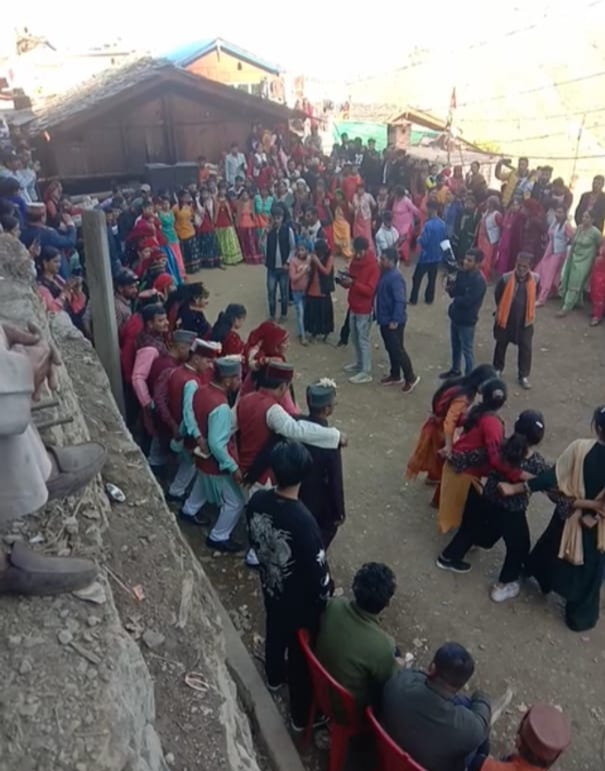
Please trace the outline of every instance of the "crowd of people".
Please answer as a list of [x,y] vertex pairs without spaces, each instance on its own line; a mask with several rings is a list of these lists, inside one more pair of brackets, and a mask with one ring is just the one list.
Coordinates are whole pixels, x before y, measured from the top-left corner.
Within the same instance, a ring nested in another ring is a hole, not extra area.
[[[418,303],[423,282],[425,303],[433,303],[439,272],[445,273],[448,293],[452,363],[435,395],[406,472],[410,478],[425,472],[434,489],[440,531],[458,530],[436,561],[439,568],[464,574],[471,569],[464,558],[473,545],[490,548],[502,538],[508,552],[491,598],[498,603],[518,596],[523,574],[536,576],[544,592],[555,591],[566,599],[566,622],[578,632],[597,624],[605,547],[605,509],[601,501],[605,408],[597,408],[593,421],[596,439],[574,441],[553,466],[536,451],[545,433],[545,417],[535,409],[521,412],[509,437],[498,414],[508,396],[502,376],[508,344],[519,346],[518,378],[528,389],[535,310],[560,288],[563,315],[582,302],[589,287],[596,324],[605,308],[605,250],[601,243],[605,212],[602,176],[580,200],[575,212],[576,231],[569,222],[571,191],[545,167],[532,172],[526,159],[500,162],[495,170],[502,189],[491,189],[476,162],[465,176],[461,166],[441,167],[344,136],[327,157],[316,125],[304,141],[254,125],[246,152],[234,144],[217,168],[200,159],[198,179],[181,191],[118,191],[101,204],[106,216],[128,424],[139,435],[150,464],[185,523],[209,528],[205,544],[215,552],[242,553],[247,547],[233,535],[244,511],[249,539],[245,563],[259,570],[266,611],[265,667],[269,689],[288,684],[293,729],[304,730],[310,703],[310,683],[297,632],[308,629],[321,663],[354,695],[360,708],[374,706],[390,736],[429,771],[549,768],[569,744],[569,726],[558,710],[538,704],[523,717],[513,760],[500,763],[487,756],[492,707],[485,694],[459,695],[475,669],[471,655],[458,643],[447,643],[437,651],[427,673],[400,668],[397,645],[380,629],[378,617],[396,591],[395,575],[387,565],[367,563],[355,575],[352,600],[333,597],[327,552],[346,515],[341,453],[347,437],[329,423],[336,403],[335,381],[321,377],[306,388],[304,416],[293,391],[294,368],[287,358],[289,335],[283,323],[293,305],[299,342],[326,338],[335,330],[332,297],[336,284],[347,290],[348,311],[338,344],[352,343],[356,359],[345,368],[353,385],[372,382],[370,330],[376,320],[391,368],[380,382],[411,394],[420,379],[403,344],[409,309]],[[57,182],[49,184],[39,202],[35,182],[21,174],[32,158],[7,151],[0,166],[0,220],[3,230],[22,240],[35,266],[40,295],[49,312],[67,311],[78,328],[94,339],[86,297],[86,263],[74,219],[77,213]],[[243,339],[240,334],[247,309],[233,301],[211,325],[205,314],[212,279],[199,269],[223,267],[243,261],[266,266],[268,318]],[[488,284],[494,279],[496,307],[493,364],[474,365],[473,337]],[[526,514],[532,492],[546,491],[557,506],[550,525],[531,551]],[[417,260],[409,298],[399,263]],[[214,504],[219,514],[211,521],[206,504]],[[347,261],[335,270],[335,256]]]

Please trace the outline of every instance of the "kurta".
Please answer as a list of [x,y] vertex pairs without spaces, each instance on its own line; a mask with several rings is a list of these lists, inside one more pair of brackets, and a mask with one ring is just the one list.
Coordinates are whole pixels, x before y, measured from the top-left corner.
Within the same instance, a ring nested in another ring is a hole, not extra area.
[[535,271],[539,278],[539,285],[538,304],[543,305],[552,296],[558,292],[560,282],[561,270],[567,254],[567,248],[573,236],[574,231],[569,222],[560,223],[556,222],[549,227],[547,246],[543,258],[536,267]]
[[483,259],[479,268],[487,283],[490,281],[494,265],[494,261],[499,243],[503,218],[502,214],[498,211],[492,211],[484,214],[480,222],[478,233],[477,245],[483,254]]
[[514,269],[516,259],[521,249],[521,245],[525,220],[525,216],[523,212],[510,209],[505,213],[502,225],[502,230],[498,246],[495,264],[495,271],[500,275]]
[[570,251],[562,271],[560,293],[563,299],[562,310],[566,312],[572,309],[578,304],[582,304],[584,288],[586,288],[601,240],[601,234],[596,227],[592,226],[588,228],[579,227],[573,238]]
[[[583,631],[593,628],[598,621],[600,606],[600,593],[605,557],[597,548],[597,528],[582,528],[582,542],[584,557],[584,565],[574,565],[558,557],[565,520],[570,513],[570,508],[562,499],[558,504],[549,525],[532,550],[527,563],[527,572],[537,579],[544,593],[555,592],[566,599],[565,617],[567,626],[574,631]],[[594,501],[605,487],[605,445],[596,441],[583,460],[583,479],[586,499]],[[551,468],[528,482],[530,488],[533,492],[557,489],[558,484],[555,468]]]

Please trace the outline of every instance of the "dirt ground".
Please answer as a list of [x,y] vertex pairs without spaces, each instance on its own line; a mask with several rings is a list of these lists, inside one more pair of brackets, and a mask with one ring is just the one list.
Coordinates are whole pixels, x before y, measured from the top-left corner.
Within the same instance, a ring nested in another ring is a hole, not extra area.
[[[403,652],[410,652],[419,666],[428,665],[432,652],[445,640],[456,640],[468,647],[476,658],[477,670],[472,684],[498,697],[509,684],[515,692],[511,705],[493,730],[493,749],[499,753],[511,748],[515,729],[527,705],[540,701],[560,705],[573,722],[573,744],[561,765],[573,771],[594,771],[604,764],[605,708],[602,685],[605,674],[605,629],[603,622],[593,631],[580,635],[567,630],[563,622],[561,602],[555,597],[544,598],[532,584],[526,585],[519,599],[499,606],[489,600],[489,587],[497,578],[503,549],[472,553],[473,572],[459,576],[439,571],[433,562],[446,540],[437,533],[434,510],[428,506],[432,491],[421,482],[407,483],[402,471],[428,410],[439,372],[449,368],[447,298],[441,289],[433,306],[410,307],[405,342],[422,382],[411,396],[403,395],[398,388],[381,388],[376,381],[385,373],[386,358],[375,329],[373,333],[374,384],[350,386],[342,370],[352,351],[334,348],[335,338],[303,348],[296,341],[292,308],[287,324],[292,336],[288,358],[296,365],[295,389],[300,404],[307,384],[322,375],[334,378],[340,387],[334,423],[348,434],[350,445],[344,452],[347,519],[330,550],[329,559],[336,585],[348,593],[354,571],[365,561],[383,561],[392,567],[398,578],[398,590],[384,616],[384,627],[395,637]],[[547,430],[542,452],[552,460],[574,437],[589,436],[592,408],[604,401],[605,330],[589,328],[586,312],[578,310],[565,319],[555,319],[556,301],[538,311],[534,340],[533,391],[523,392],[516,385],[516,349],[511,347],[505,375],[511,391],[504,415],[509,427],[520,410],[533,406],[544,411]],[[189,533],[195,549],[249,646],[263,634],[263,616],[257,576],[249,572],[238,557],[213,557],[204,546],[199,533]],[[245,333],[266,317],[263,267],[241,266],[224,271],[207,272],[202,275],[211,293],[209,319],[230,301],[245,303],[249,313]],[[491,361],[493,292],[488,290],[476,338],[476,363]],[[544,496],[536,495],[528,511],[533,538],[537,538],[548,521],[552,507]],[[345,293],[338,288],[335,297],[336,322],[339,326],[346,310]],[[412,269],[403,270],[409,285]]]

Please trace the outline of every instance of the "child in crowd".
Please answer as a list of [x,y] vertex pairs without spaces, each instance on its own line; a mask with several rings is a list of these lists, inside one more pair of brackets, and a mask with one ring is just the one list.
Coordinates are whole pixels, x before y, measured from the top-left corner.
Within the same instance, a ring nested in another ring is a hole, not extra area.
[[222,267],[220,247],[215,230],[214,221],[214,201],[207,188],[202,188],[196,212],[196,230],[198,242],[199,253],[202,267],[209,268]]
[[297,245],[294,257],[290,261],[288,266],[291,291],[296,313],[297,334],[301,345],[307,345],[305,333],[304,308],[305,294],[309,284],[309,280],[311,265],[306,245],[302,242]]

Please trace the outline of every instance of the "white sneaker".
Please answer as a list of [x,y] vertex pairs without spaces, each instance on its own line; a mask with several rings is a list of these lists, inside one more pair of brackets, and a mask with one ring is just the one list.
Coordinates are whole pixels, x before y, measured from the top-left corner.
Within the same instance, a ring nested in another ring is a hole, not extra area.
[[250,548],[245,556],[245,563],[248,567],[255,568],[260,566],[260,563],[254,549]]
[[354,373],[359,371],[359,367],[358,367],[357,363],[349,363],[344,366],[343,369],[345,372]]
[[516,581],[505,584],[496,584],[493,586],[490,594],[491,598],[494,602],[503,602],[507,600],[516,598],[519,594],[521,589],[520,582]]
[[368,373],[363,372],[359,372],[359,373],[350,378],[349,377],[349,382],[353,384],[365,384],[373,382],[373,377]]

